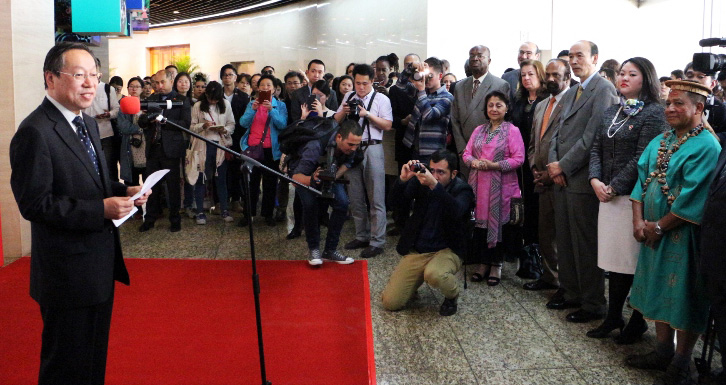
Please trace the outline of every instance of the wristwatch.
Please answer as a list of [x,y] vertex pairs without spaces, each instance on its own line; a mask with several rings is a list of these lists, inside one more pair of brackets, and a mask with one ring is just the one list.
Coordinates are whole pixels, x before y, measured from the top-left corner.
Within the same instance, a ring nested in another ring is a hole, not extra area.
[[654,231],[657,235],[662,236],[664,232],[663,231],[659,224],[659,222],[656,222]]

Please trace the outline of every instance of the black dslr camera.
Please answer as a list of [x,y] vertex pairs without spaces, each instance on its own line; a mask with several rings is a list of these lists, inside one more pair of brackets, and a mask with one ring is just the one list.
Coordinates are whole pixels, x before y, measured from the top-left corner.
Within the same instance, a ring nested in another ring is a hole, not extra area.
[[[700,53],[694,53],[693,58],[693,70],[708,74],[712,74],[716,72],[726,70],[726,55],[722,54]],[[701,47],[710,47],[715,46],[726,47],[726,38],[709,38],[707,39],[703,39],[698,42]]]
[[142,143],[142,139],[140,135],[132,135],[130,139],[130,143],[133,147],[137,148],[141,147]]
[[408,83],[412,79],[416,81],[422,80],[427,74],[427,73],[419,71],[419,69],[412,64],[414,63],[409,63],[400,73],[400,79],[403,84]]
[[426,169],[427,169],[425,165],[422,163],[416,163],[412,165],[411,170],[412,171],[418,173],[425,173]]
[[354,100],[348,100],[347,102],[348,106],[350,109],[350,111],[347,117],[352,120],[357,121],[360,119],[360,113],[359,106],[363,107],[363,103],[361,100],[357,99],[352,99]]

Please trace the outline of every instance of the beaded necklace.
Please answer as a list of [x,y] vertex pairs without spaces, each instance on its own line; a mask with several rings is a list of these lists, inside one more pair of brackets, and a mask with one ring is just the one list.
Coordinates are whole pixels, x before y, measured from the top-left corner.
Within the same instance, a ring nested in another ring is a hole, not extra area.
[[[632,115],[628,115],[623,119],[619,121],[615,121],[619,117],[620,113],[623,109],[622,105],[619,110],[616,113],[612,120],[611,124],[608,128],[607,133],[608,138],[612,139],[619,130],[625,125]],[[611,132],[611,129],[616,126],[617,126],[616,130],[613,132]]]
[[660,142],[660,147],[658,150],[656,169],[650,173],[643,184],[642,198],[645,198],[648,186],[654,179],[660,184],[662,193],[666,196],[668,206],[672,205],[676,198],[671,192],[666,179],[666,175],[672,155],[679,150],[682,145],[691,137],[697,136],[702,132],[704,128],[703,124],[699,124],[684,135],[669,149],[668,146],[669,138],[673,135],[673,131],[669,131],[665,133],[663,138]]

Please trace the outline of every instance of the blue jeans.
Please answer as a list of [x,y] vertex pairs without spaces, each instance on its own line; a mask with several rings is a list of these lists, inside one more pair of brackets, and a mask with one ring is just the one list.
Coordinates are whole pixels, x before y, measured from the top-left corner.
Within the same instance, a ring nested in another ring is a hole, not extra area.
[[334,183],[332,189],[335,197],[333,201],[328,202],[306,189],[296,186],[296,193],[300,198],[303,208],[303,222],[305,230],[306,239],[309,249],[318,249],[320,244],[319,205],[330,203],[333,209],[328,226],[327,237],[324,250],[336,250],[338,245],[341,231],[347,215],[349,201],[342,184]]
[[[217,193],[219,197],[219,203],[223,212],[228,210],[227,189],[226,185],[227,165],[227,161],[223,160],[219,167],[216,167],[216,160],[217,148],[211,144],[207,143],[206,151],[205,168],[206,181],[216,180]],[[195,186],[195,197],[197,214],[203,212],[203,205],[204,197],[206,190],[204,175],[200,175]],[[215,169],[217,173],[215,177]]]

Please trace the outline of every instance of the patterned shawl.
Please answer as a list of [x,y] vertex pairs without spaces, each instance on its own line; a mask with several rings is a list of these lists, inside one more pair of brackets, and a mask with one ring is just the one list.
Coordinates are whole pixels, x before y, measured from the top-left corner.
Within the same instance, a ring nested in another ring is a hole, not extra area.
[[[477,194],[478,182],[479,178],[490,178],[489,205],[489,212],[486,220],[486,224],[481,221],[477,220],[477,226],[487,228],[487,242],[489,248],[494,248],[497,242],[502,242],[502,226],[509,221],[508,215],[504,219],[502,209],[503,198],[502,189],[502,170],[472,170],[469,175],[469,183],[474,190],[475,195]],[[481,159],[483,145],[491,143],[492,140],[496,139],[496,149],[492,161],[496,163],[504,160],[506,150],[508,146],[508,136],[511,123],[505,121],[496,129],[490,133],[490,122],[484,125],[475,139],[472,154],[476,159]]]

